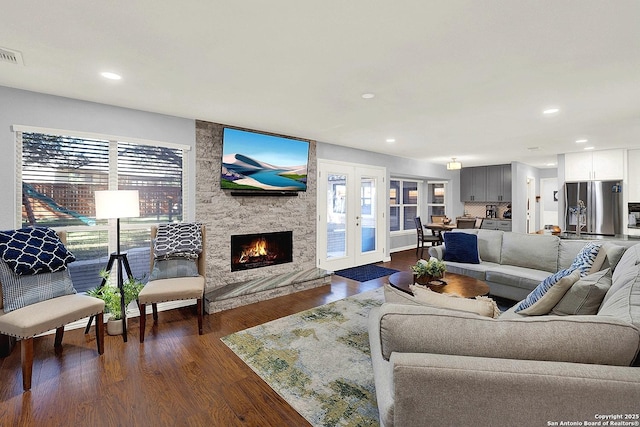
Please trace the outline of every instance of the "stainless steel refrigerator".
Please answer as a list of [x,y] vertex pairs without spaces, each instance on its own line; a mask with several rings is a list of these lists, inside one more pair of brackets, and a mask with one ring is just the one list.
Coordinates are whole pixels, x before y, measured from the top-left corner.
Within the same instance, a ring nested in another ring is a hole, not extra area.
[[[565,183],[565,231],[570,233],[583,234],[613,235],[621,234],[622,220],[622,195],[620,181],[589,181],[587,182]],[[578,229],[578,222],[581,227]]]

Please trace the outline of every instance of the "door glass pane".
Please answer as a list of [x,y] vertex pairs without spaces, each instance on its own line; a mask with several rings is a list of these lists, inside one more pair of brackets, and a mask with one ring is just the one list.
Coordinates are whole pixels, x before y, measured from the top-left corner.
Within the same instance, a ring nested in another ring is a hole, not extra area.
[[329,259],[346,256],[346,241],[347,179],[346,175],[327,174],[327,238],[327,259]]
[[361,251],[364,252],[374,251],[376,248],[376,228],[377,224],[375,200],[376,200],[376,182],[374,178],[362,177],[360,187],[361,199],[360,207],[361,215],[361,230],[362,234]]

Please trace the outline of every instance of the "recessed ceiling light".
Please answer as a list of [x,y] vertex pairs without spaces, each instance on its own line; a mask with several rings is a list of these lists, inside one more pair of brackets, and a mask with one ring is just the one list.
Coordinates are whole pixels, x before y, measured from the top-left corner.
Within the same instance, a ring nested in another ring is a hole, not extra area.
[[559,108],[553,107],[554,108],[550,108],[543,110],[543,114],[548,115],[550,115],[558,113],[560,111]]
[[119,74],[111,72],[102,72],[101,75],[103,77],[112,80],[119,80],[122,78]]
[[538,146],[534,146],[532,147],[531,147],[526,148],[530,151],[537,151],[541,148]]
[[364,93],[360,96],[364,99],[371,99],[375,97],[375,94],[371,93]]
[[386,141],[388,143],[392,143],[396,142],[396,139],[392,138],[387,138]]
[[584,150],[592,150],[596,147],[590,146],[588,147],[584,147]]
[[579,144],[588,142],[588,140],[586,139],[579,139],[575,141],[575,142]]
[[550,166],[549,167],[557,165],[554,163],[547,163],[546,166]]

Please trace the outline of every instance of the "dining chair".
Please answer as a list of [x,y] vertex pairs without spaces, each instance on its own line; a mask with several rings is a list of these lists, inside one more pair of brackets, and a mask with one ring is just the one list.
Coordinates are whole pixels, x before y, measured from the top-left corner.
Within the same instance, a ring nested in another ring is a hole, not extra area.
[[[157,324],[158,318],[157,304],[161,302],[196,299],[196,305],[198,328],[198,334],[203,335],[204,296],[206,263],[206,237],[204,225],[199,225],[201,233],[201,243],[202,249],[195,260],[197,272],[183,274],[187,269],[180,259],[167,259],[166,269],[160,274],[160,278],[148,281],[138,296],[138,303],[140,311],[140,343],[144,342],[146,323],[146,306],[151,303],[154,324]],[[158,268],[155,257],[155,247],[154,242],[158,232],[158,227],[154,226],[151,230],[151,269],[153,274],[155,268]]]
[[420,256],[423,257],[424,243],[431,243],[432,246],[438,245],[441,241],[441,237],[432,230],[432,235],[425,234],[422,223],[420,217],[414,217],[417,233],[417,242],[416,255],[420,250]]
[[[71,282],[71,278],[66,270],[25,275],[17,275],[5,259],[0,259],[0,275],[2,283],[0,285],[0,333],[20,340],[23,390],[28,392],[31,388],[34,353],[34,337],[55,329],[54,347],[56,355],[61,351],[65,325],[75,321],[92,316],[96,316],[96,342],[98,354],[102,355],[104,351],[104,325],[103,321],[104,301],[84,294],[76,293]],[[66,242],[65,232],[57,232],[57,236],[63,247]],[[49,298],[44,296],[57,295]]]
[[446,215],[431,215],[431,222],[434,223],[443,223],[446,218],[447,218]]
[[456,222],[456,228],[461,229],[471,229],[475,228],[476,222],[476,218],[458,218]]

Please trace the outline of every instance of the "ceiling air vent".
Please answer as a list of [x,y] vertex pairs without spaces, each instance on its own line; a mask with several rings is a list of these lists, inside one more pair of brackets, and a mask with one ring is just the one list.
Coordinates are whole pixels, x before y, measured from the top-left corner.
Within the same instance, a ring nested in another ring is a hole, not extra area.
[[0,47],[0,62],[6,62],[18,65],[24,65],[21,53],[7,48]]

